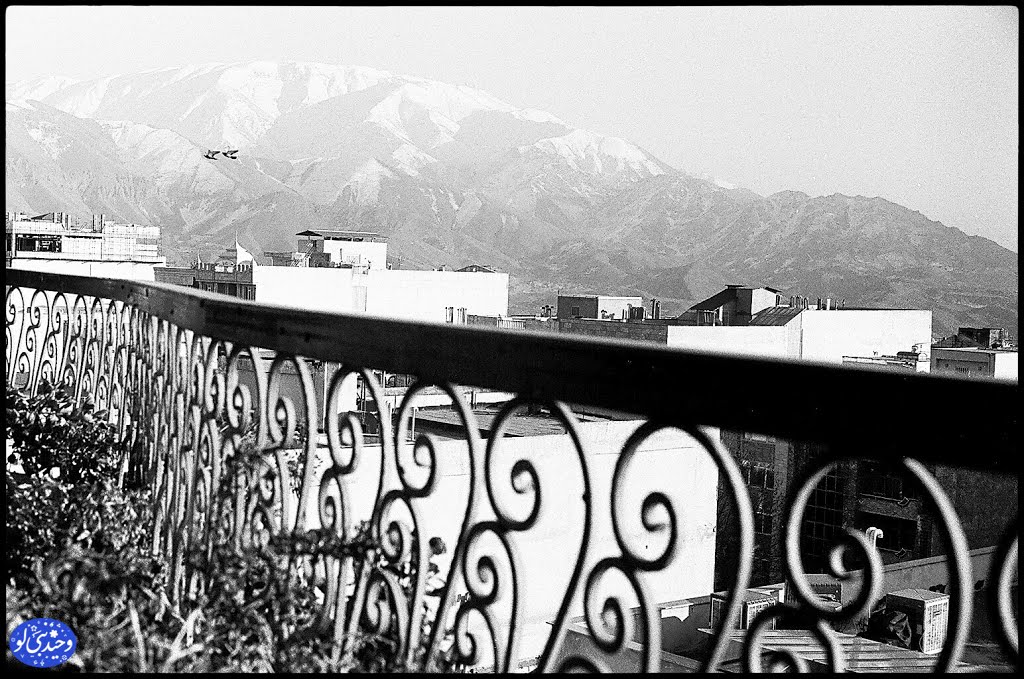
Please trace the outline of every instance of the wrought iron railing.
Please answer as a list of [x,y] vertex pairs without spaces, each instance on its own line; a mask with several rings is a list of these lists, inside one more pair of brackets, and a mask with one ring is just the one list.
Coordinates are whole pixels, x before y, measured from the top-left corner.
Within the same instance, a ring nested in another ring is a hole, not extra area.
[[[359,378],[376,404],[386,403],[374,370],[416,376],[398,413],[377,412],[371,531],[386,565],[360,565],[348,557],[306,555],[319,568],[324,617],[337,640],[363,626],[391,636],[411,660],[415,648],[427,646],[421,667],[431,670],[446,638],[452,637],[461,661],[505,671],[522,665],[517,649],[525,624],[524,591],[532,585],[518,566],[517,544],[536,526],[544,498],[564,491],[564,479],[545,478],[531,459],[500,460],[504,431],[527,406],[543,404],[572,441],[579,494],[578,539],[555,556],[572,564],[536,664],[537,670],[608,669],[616,656],[640,647],[637,670],[658,670],[662,646],[659,609],[644,581],[680,560],[679,511],[670,496],[685,480],[658,477],[663,489],[645,492],[639,503],[626,501],[628,477],[643,442],[665,428],[684,431],[713,461],[738,516],[740,565],[702,669],[718,669],[730,638],[721,632],[736,621],[749,578],[754,537],[753,515],[739,466],[721,443],[715,427],[825,443],[827,451],[796,484],[785,509],[785,565],[797,604],[778,604],[757,615],[748,630],[744,661],[749,669],[761,667],[763,633],[773,618],[795,618],[812,631],[828,652],[832,670],[846,666],[831,626],[865,615],[880,593],[883,562],[863,533],[848,529],[833,554],[833,571],[843,576],[842,553],[857,552],[865,571],[857,599],[840,610],[820,604],[803,574],[798,529],[812,491],[841,458],[896,460],[920,483],[950,547],[950,629],[935,666],[941,672],[957,665],[971,624],[973,578],[965,538],[951,502],[924,465],[933,462],[1016,475],[1018,386],[1010,383],[879,372],[849,367],[683,351],[636,343],[333,314],[264,305],[167,285],[7,270],[6,375],[31,390],[44,380],[65,382],[107,412],[133,449],[122,473],[146,479],[159,508],[152,546],[169,557],[176,594],[191,585],[185,549],[209,543],[222,529],[241,542],[259,530],[300,535],[314,525],[345,538],[353,532],[348,503],[352,480],[367,463],[360,418],[339,408],[346,384]],[[428,638],[421,639],[430,550],[423,526],[424,501],[439,493],[437,443],[428,435],[408,444],[404,429],[415,394],[430,385],[446,390],[463,426],[468,492]],[[594,485],[596,466],[573,410],[584,406],[633,413],[644,420],[617,454],[606,500]],[[230,526],[214,526],[213,489],[228,457],[252,427],[271,482],[239,487]],[[1016,622],[1010,595],[1017,555],[1017,522],[1014,516],[989,574],[997,636],[1014,663],[1018,662]],[[519,395],[499,412],[486,442],[456,384],[495,389]],[[583,610],[592,652],[566,651],[566,636],[574,610]],[[308,363],[314,360],[341,364],[319,398]],[[293,497],[285,450],[300,446],[299,491]],[[281,385],[286,366],[299,378],[298,394],[284,394]],[[598,526],[610,526],[615,541],[600,544],[591,539]],[[255,368],[249,385],[238,374],[242,358]],[[411,591],[396,585],[399,571],[411,576]],[[922,418],[889,417],[918,407]],[[605,585],[616,577],[628,596]]]

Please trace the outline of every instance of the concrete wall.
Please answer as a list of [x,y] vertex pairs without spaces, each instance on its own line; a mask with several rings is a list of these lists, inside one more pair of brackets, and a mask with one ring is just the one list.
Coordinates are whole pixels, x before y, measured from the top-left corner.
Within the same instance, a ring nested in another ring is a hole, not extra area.
[[[1019,505],[1018,476],[1014,474],[1000,474],[963,467],[953,467],[935,464],[933,474],[951,501],[967,539],[969,548],[980,548],[997,544],[1010,523],[1012,513],[1016,511]],[[933,549],[940,550],[945,549],[935,525],[931,543]]]
[[498,273],[401,270],[371,270],[364,275],[356,275],[354,282],[358,286],[362,278],[366,287],[366,313],[404,319],[443,322],[447,321],[445,307],[465,308],[467,314],[498,316],[508,316],[508,273]]
[[256,302],[306,308],[320,311],[339,312],[343,313],[364,310],[355,307],[353,291],[353,269],[267,266],[256,266],[253,270],[253,279]]
[[931,362],[931,372],[943,373],[958,376],[992,376],[994,368],[990,352],[955,349],[945,349],[938,348],[932,349]]
[[332,312],[363,312],[397,319],[447,322],[446,307],[465,308],[467,314],[506,316],[508,311],[508,273],[486,273],[374,269],[364,273],[344,268],[322,268],[259,266],[253,269],[253,280],[256,287],[256,301]]
[[757,288],[755,289],[739,289],[737,292],[737,303],[735,309],[738,313],[748,317],[753,315],[766,308],[775,306],[781,300],[778,294],[763,288]]
[[930,348],[932,313],[926,310],[806,310],[800,315],[802,334],[801,358],[842,364],[842,356],[872,356],[875,351],[882,355],[894,355],[899,351],[910,351],[915,344]]
[[1018,377],[1018,352],[944,348],[933,348],[931,358],[931,371],[965,377],[992,377],[1017,381]]
[[[948,593],[951,581],[949,566],[945,555],[932,557],[897,563],[884,566],[882,589],[883,594],[904,589],[928,589],[938,586]],[[989,580],[989,573],[995,556],[996,546],[987,546],[970,550],[969,555],[974,583],[966,584],[972,588],[980,580],[984,580],[983,588],[995,584]],[[841,597],[844,605],[853,601],[863,580],[863,570],[850,571],[849,585],[844,584]],[[1015,576],[1012,581],[1016,582]]]
[[642,299],[639,297],[620,297],[598,296],[598,308],[597,319],[605,318],[624,319],[628,318],[628,311],[630,307],[642,307]]
[[335,263],[370,263],[371,268],[385,269],[387,257],[387,242],[353,241],[348,241],[325,239],[323,243],[323,251],[331,255],[331,261]]
[[667,346],[688,349],[716,351],[766,357],[784,357],[789,356],[790,347],[787,339],[787,328],[783,326],[667,326]]
[[[557,301],[557,307],[556,314],[559,319],[570,319],[575,317],[590,318],[598,318],[598,301],[596,297],[590,296],[569,296],[559,295]],[[573,307],[578,307],[578,313],[573,313]]]
[[559,319],[558,324],[560,332],[618,339],[648,341],[666,344],[668,335],[668,325],[628,322],[603,321],[591,319],[581,319],[565,320]]
[[1006,379],[1016,381],[1018,380],[1018,352],[997,352],[994,356],[995,361],[994,372],[994,376],[998,379]]
[[43,258],[27,258],[15,257],[11,263],[11,268],[42,272],[115,279],[120,279],[144,281],[155,281],[154,264],[148,263],[104,261],[78,261]]
[[[527,533],[511,536],[517,552],[525,628],[520,650],[522,659],[539,654],[561,602],[579,550],[584,513],[583,488],[577,455],[567,435],[507,437],[497,449],[493,479],[500,481],[495,488],[522,517],[530,506],[507,485],[512,464],[519,458],[532,460],[539,474],[542,502],[537,524]],[[711,458],[687,436],[669,429],[647,440],[629,470],[623,498],[622,529],[642,553],[655,554],[663,536],[647,534],[642,527],[640,510],[643,494],[654,489],[663,490],[673,502],[678,522],[676,557],[664,571],[641,575],[656,601],[673,600],[705,593],[712,588],[716,521],[717,470]],[[467,448],[462,440],[437,441],[438,485],[432,494],[421,501],[423,535],[441,537],[450,548],[438,561],[446,573],[464,513],[469,484]],[[593,560],[618,554],[609,517],[611,478],[624,441],[639,426],[639,422],[585,422],[578,427],[591,463],[594,525],[590,543]],[[379,448],[367,447],[358,471],[347,481],[353,522],[369,517],[375,495],[380,462]],[[409,473],[417,484],[426,477],[413,467]],[[583,614],[578,601],[571,615]]]

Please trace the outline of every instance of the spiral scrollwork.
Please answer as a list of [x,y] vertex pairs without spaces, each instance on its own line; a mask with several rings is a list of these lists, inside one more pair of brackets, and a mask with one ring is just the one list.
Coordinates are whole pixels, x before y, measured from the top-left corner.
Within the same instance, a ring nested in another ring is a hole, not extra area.
[[1012,600],[1012,587],[1016,578],[1016,565],[1019,555],[1019,519],[1015,519],[1002,537],[992,564],[989,577],[991,584],[988,589],[989,606],[993,619],[993,628],[1000,643],[1007,655],[1015,664],[1019,663],[1018,626]]
[[[547,506],[568,497],[576,533],[564,542],[567,581],[538,660],[538,671],[608,671],[627,658],[640,670],[660,670],[662,627],[654,591],[659,573],[680,565],[688,517],[673,493],[682,482],[661,478],[662,488],[635,490],[645,442],[664,428],[683,432],[714,462],[739,521],[740,564],[702,669],[719,669],[750,577],[754,516],[739,467],[714,430],[690,424],[685,415],[640,424],[629,436],[609,467],[598,467],[570,407],[560,401],[518,396],[500,407],[485,438],[460,386],[418,380],[405,392],[394,417],[374,365],[346,363],[318,383],[320,363],[297,354],[300,344],[289,338],[263,349],[203,334],[205,328],[123,295],[118,301],[97,296],[91,285],[78,291],[6,288],[6,374],[32,391],[42,382],[64,382],[108,416],[129,449],[121,479],[150,487],[155,507],[153,548],[170,561],[173,597],[204,592],[206,573],[185,557],[200,551],[210,564],[215,545],[260,549],[262,556],[296,577],[285,586],[315,589],[309,625],[290,632],[326,636],[351,653],[350,640],[367,631],[393,643],[395,656],[412,669],[434,670],[447,652],[463,665],[491,664],[498,673],[514,670],[525,635],[528,597],[537,595],[526,575],[535,557],[524,546],[546,530]],[[840,579],[861,578],[856,595],[839,610],[821,604],[806,576],[799,543],[800,527],[812,493],[834,462],[806,473],[785,511],[785,568],[795,601],[763,609],[748,626],[743,663],[747,671],[813,670],[800,655],[771,647],[767,630],[774,619],[807,629],[825,651],[828,670],[847,669],[834,626],[865,616],[880,596],[883,571],[879,553],[860,531],[845,530],[829,555],[830,573]],[[963,532],[948,498],[925,466],[908,457],[901,462],[936,510],[938,529],[951,548],[951,625],[935,667],[942,672],[955,667],[963,650],[971,611],[971,567]],[[523,409],[539,407],[551,414],[571,441],[571,482],[546,472],[544,457],[511,444],[514,422]],[[1016,619],[1010,596],[1019,542],[1015,522],[996,554],[988,577],[998,638],[1015,663],[1018,658]],[[421,432],[411,439],[408,427],[415,400],[435,386],[451,400],[465,448]],[[431,507],[449,486],[449,464],[460,464],[459,483],[467,482],[466,503],[446,527],[456,538],[446,565],[433,564]],[[584,650],[566,643],[571,613],[582,609],[582,625],[572,629],[589,638]],[[317,357],[344,360],[343,352],[320,346]],[[845,567],[852,559],[864,563],[860,577]],[[363,387],[369,398],[356,400],[354,385]]]

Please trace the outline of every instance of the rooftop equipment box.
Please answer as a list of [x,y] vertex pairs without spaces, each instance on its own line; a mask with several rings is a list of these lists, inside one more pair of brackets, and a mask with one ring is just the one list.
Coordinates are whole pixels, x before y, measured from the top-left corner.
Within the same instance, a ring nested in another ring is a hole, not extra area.
[[906,613],[910,619],[913,633],[912,648],[928,654],[937,653],[941,650],[946,635],[949,607],[949,595],[924,589],[904,589],[886,595],[885,604],[887,611],[900,611]]
[[[736,629],[748,629],[753,620],[760,611],[779,602],[775,595],[770,592],[752,589],[747,589],[741,596],[741,606],[739,620]],[[712,629],[717,625],[726,607],[728,592],[718,592],[713,594],[711,600],[710,622]],[[776,619],[772,619],[769,625],[769,629],[776,629]]]

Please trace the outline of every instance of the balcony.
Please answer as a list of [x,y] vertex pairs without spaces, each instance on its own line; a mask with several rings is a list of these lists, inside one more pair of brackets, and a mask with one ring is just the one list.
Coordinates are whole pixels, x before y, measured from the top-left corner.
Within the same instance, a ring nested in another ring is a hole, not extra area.
[[[755,614],[743,639],[742,667],[757,669],[771,653],[765,641],[776,617],[797,620],[825,649],[827,669],[857,667],[837,627],[867,614],[882,595],[883,563],[878,551],[860,530],[839,530],[832,571],[844,578],[846,557],[856,554],[858,591],[840,610],[820,604],[804,574],[799,529],[812,494],[828,472],[847,459],[898,462],[933,510],[949,556],[949,630],[933,668],[943,672],[960,665],[971,629],[976,581],[987,580],[993,633],[1013,663],[1017,663],[1017,626],[1010,591],[1016,580],[1018,518],[1012,514],[985,572],[977,572],[954,503],[929,471],[930,464],[1016,476],[1019,385],[670,349],[646,344],[460,325],[418,323],[269,306],[169,285],[7,270],[6,372],[8,381],[33,391],[43,380],[67,382],[81,399],[88,396],[134,444],[120,475],[149,483],[159,508],[152,548],[172,563],[172,591],[179,595],[195,582],[184,552],[225,538],[244,542],[257,532],[303,535],[318,530],[346,537],[363,511],[383,559],[373,564],[334,554],[294,554],[287,566],[314,571],[326,623],[319,631],[339,639],[364,626],[394,638],[402,655],[426,646],[421,669],[431,670],[445,643],[452,642],[463,665],[506,671],[718,669],[734,654],[735,634],[752,567],[756,520],[741,466],[721,443],[720,428],[816,444],[817,456],[797,477],[774,524],[783,526],[784,567],[794,595]],[[735,581],[699,660],[677,660],[661,612],[673,589],[712,577],[718,480],[737,518]],[[267,482],[236,489],[236,520],[221,526],[210,501],[224,459],[251,428],[266,462]],[[417,397],[427,389],[445,391],[462,426],[462,437],[406,436]],[[482,431],[462,387],[515,394]],[[524,411],[555,419],[564,435],[505,436]],[[426,609],[431,542],[447,534],[442,588]],[[357,387],[368,391],[377,419],[370,438],[346,399]],[[397,407],[376,378],[378,371],[416,378]],[[886,414],[904,411],[908,404],[926,404],[927,419],[919,427]],[[341,366],[315,385],[313,361]],[[282,454],[293,451],[300,461],[295,479]],[[408,592],[395,584],[401,573],[412,579]],[[582,412],[609,414],[586,422]]]

